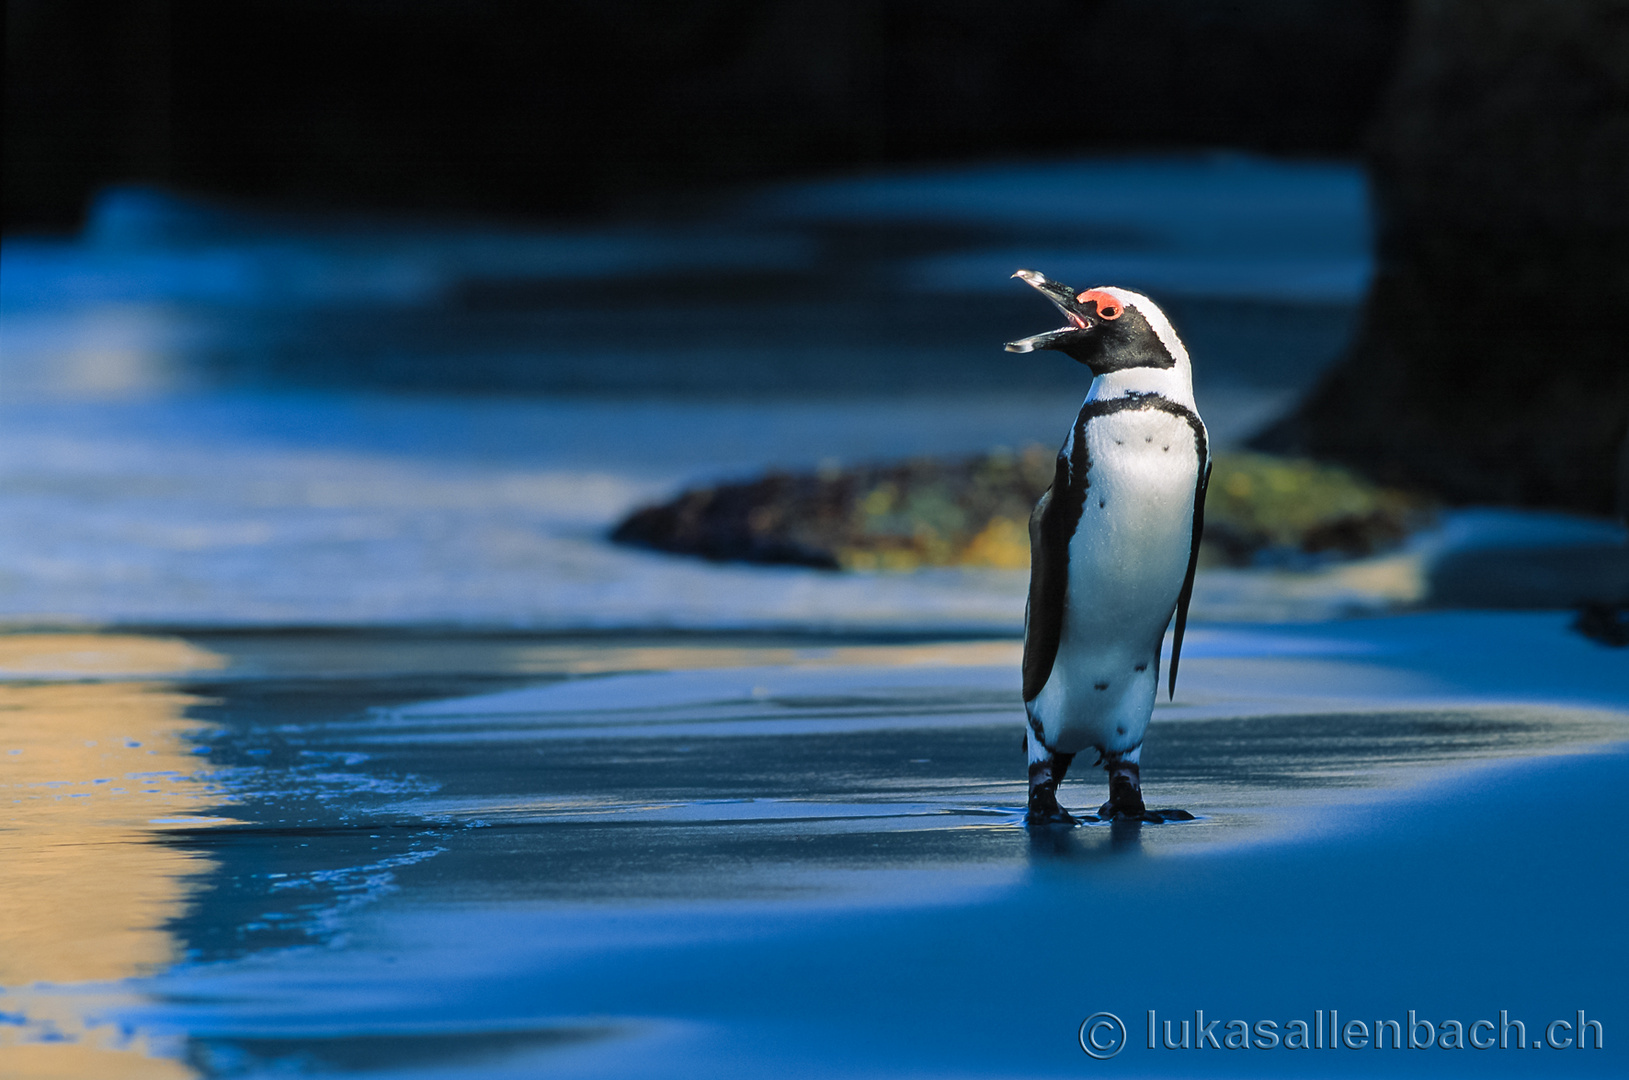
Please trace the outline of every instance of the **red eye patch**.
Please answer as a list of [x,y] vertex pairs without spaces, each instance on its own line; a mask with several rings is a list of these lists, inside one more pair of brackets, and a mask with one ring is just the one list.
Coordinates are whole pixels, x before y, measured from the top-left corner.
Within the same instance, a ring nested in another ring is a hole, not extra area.
[[1077,300],[1082,303],[1091,302],[1096,302],[1096,313],[1098,317],[1107,321],[1115,320],[1123,314],[1123,307],[1119,301],[1110,294],[1102,290],[1087,290],[1077,295]]

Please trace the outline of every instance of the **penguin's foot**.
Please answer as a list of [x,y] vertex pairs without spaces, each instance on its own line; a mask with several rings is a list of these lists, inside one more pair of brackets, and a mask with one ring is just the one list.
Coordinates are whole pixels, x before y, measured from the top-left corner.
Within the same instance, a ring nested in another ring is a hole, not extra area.
[[1153,824],[1194,819],[1194,815],[1184,810],[1171,808],[1155,810],[1147,809],[1140,791],[1139,767],[1136,762],[1110,758],[1106,764],[1110,781],[1110,797],[1098,810],[1098,817],[1106,822],[1137,821]]
[[1058,803],[1054,784],[1044,784],[1031,788],[1025,822],[1029,827],[1054,825],[1073,826],[1080,823],[1079,819],[1072,815]]
[[1111,798],[1098,809],[1099,819],[1107,821],[1140,820],[1148,820],[1150,813],[1146,808],[1139,791],[1133,789],[1129,791],[1111,792]]
[[1130,819],[1141,819],[1147,812],[1140,790],[1139,766],[1137,762],[1119,757],[1107,757],[1105,767],[1109,775],[1110,797],[1099,810],[1099,817],[1105,820]]
[[1177,821],[1190,821],[1195,819],[1193,814],[1185,810],[1173,808],[1150,809],[1146,808],[1139,811],[1114,807],[1112,803],[1105,803],[1099,810],[1100,820],[1115,822],[1132,821],[1153,824],[1159,824]]
[[[1075,755],[1045,750],[1044,756],[1031,761],[1029,768],[1029,794],[1026,825],[1055,825],[1074,826],[1080,821],[1061,807],[1057,800],[1056,791]],[[1026,735],[1026,749],[1030,745]]]

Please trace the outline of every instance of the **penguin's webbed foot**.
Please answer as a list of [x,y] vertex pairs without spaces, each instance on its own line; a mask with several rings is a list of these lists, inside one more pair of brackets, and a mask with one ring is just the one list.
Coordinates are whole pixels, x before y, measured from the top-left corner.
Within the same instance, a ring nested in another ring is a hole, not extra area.
[[1109,764],[1110,794],[1108,801],[1101,806],[1098,813],[1103,820],[1142,820],[1148,812],[1141,796],[1137,764],[1113,759]]
[[[1056,791],[1066,774],[1075,754],[1047,750],[1044,756],[1030,762],[1028,806],[1025,820],[1027,826],[1075,826],[1081,821],[1063,809],[1057,800]],[[1030,749],[1029,737],[1026,733],[1025,750]]]
[[1159,824],[1176,821],[1190,821],[1196,819],[1193,814],[1185,810],[1173,808],[1149,809],[1135,809],[1128,807],[1117,807],[1111,802],[1103,804],[1099,811],[1100,820],[1113,822],[1134,821],[1152,824]]
[[1139,770],[1136,763],[1119,760],[1109,763],[1110,783],[1110,799],[1099,808],[1098,815],[1102,820],[1113,822],[1135,821],[1154,824],[1176,821],[1194,820],[1194,815],[1184,810],[1169,808],[1154,810],[1146,807],[1140,791]]
[[1151,814],[1143,804],[1139,796],[1134,802],[1125,801],[1119,802],[1112,800],[1104,803],[1098,810],[1098,816],[1101,820],[1113,822],[1118,821],[1150,821],[1150,823],[1157,823],[1164,820]]
[[1076,826],[1081,821],[1063,808],[1057,800],[1054,786],[1044,785],[1031,789],[1025,821],[1027,826]]

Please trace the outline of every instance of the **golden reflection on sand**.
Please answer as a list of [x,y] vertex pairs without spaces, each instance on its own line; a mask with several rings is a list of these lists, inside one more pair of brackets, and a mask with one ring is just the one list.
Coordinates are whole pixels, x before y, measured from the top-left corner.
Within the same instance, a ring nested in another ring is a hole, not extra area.
[[[652,640],[651,635],[566,637],[542,633],[497,635],[461,634],[237,633],[199,637],[231,659],[222,677],[230,680],[286,677],[368,679],[407,673],[419,678],[466,675],[569,675],[746,667],[857,667],[994,665],[1018,668],[1022,646],[1016,639],[912,643],[773,642],[773,635],[697,635],[689,639]],[[0,648],[0,673],[7,662]]]
[[226,658],[179,639],[121,634],[72,633],[0,634],[0,677],[9,680],[95,678],[127,679],[168,676],[221,669],[227,664]]
[[519,672],[585,674],[778,666],[805,667],[1008,666],[1018,669],[1023,645],[1015,641],[970,641],[945,643],[766,647],[734,645],[672,645],[626,646],[551,644],[518,650],[514,665]]
[[[144,1037],[88,1022],[84,1006],[93,998],[99,1010],[119,1004],[118,988],[89,987],[152,973],[178,959],[179,947],[167,924],[182,914],[197,878],[214,867],[211,859],[158,840],[165,828],[227,820],[212,815],[222,800],[205,774],[192,737],[204,726],[184,714],[198,699],[157,682],[117,679],[122,674],[156,677],[167,671],[193,671],[220,666],[220,659],[177,640],[120,635],[50,634],[0,636],[0,724],[0,988],[0,1011],[26,1016],[26,1024],[0,1024],[0,1075],[40,1077],[180,1077],[194,1075],[182,1062],[158,1056]],[[65,681],[77,677],[108,681]]]

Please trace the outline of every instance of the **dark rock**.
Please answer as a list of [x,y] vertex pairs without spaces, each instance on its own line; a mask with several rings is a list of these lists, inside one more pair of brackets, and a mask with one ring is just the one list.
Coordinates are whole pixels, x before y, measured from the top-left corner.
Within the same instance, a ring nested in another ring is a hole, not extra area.
[[1239,566],[1265,562],[1292,564],[1307,562],[1306,557],[1366,557],[1393,547],[1432,519],[1431,501],[1401,491],[1378,487],[1348,470],[1303,460],[1237,452],[1219,455],[1214,464],[1207,503],[1204,559]]
[[1629,647],[1629,607],[1613,607],[1603,604],[1592,604],[1584,607],[1573,624],[1573,629],[1590,639],[1612,647]]
[[1629,71],[1629,3],[1619,0],[1537,4],[1527,0],[1416,0],[1400,68],[1374,133],[1371,154],[1380,232],[1378,273],[1356,345],[1295,413],[1256,441],[1261,448],[1337,460],[1384,482],[1426,488],[1457,502],[1495,502],[1609,514],[1626,479],[1617,477],[1629,422]]
[[[911,570],[922,566],[961,565],[1023,570],[1029,566],[1028,516],[1054,476],[1055,452],[1033,445],[1019,453],[1003,450],[959,460],[922,459],[809,473],[771,473],[758,479],[686,491],[668,502],[636,510],[611,533],[613,541],[709,559],[864,570]],[[1343,469],[1252,454],[1229,454],[1216,459],[1206,517],[1205,561],[1246,565],[1270,555],[1362,557],[1384,550],[1430,519],[1429,506],[1415,497],[1366,483]]]
[[1028,566],[1026,519],[1052,475],[1053,453],[1034,446],[1022,453],[1000,452],[957,460],[917,459],[901,463],[797,474],[773,473],[755,480],[684,492],[672,501],[636,511],[612,532],[612,540],[711,559],[855,569],[910,569],[922,565],[965,563],[1014,567]]
[[637,510],[612,532],[613,541],[722,561],[741,561],[837,569],[840,563],[824,539],[832,530],[826,519],[834,512],[846,513],[849,500],[847,485],[822,483],[818,478],[774,473],[757,481],[686,492],[669,503]]

